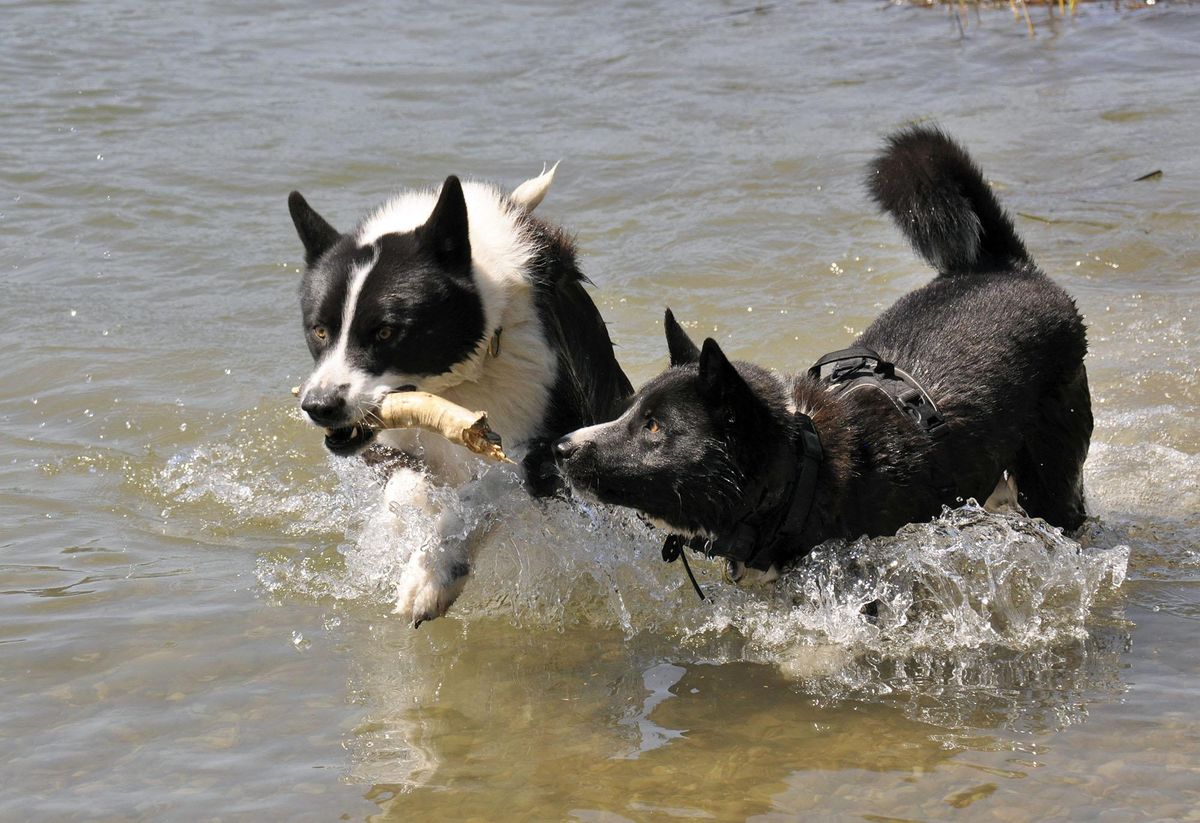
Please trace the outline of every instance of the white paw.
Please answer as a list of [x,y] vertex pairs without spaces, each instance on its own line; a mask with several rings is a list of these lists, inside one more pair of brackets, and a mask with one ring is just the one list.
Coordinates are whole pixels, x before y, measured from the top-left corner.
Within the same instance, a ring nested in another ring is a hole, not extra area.
[[430,484],[426,475],[410,468],[399,468],[389,478],[384,490],[384,502],[389,511],[397,514],[402,507],[410,506],[423,510],[430,510]]
[[411,622],[414,628],[419,627],[423,622],[444,616],[463,591],[468,577],[468,569],[465,563],[452,565],[446,569],[430,568],[429,559],[424,552],[418,552],[408,563],[398,585],[395,612]]

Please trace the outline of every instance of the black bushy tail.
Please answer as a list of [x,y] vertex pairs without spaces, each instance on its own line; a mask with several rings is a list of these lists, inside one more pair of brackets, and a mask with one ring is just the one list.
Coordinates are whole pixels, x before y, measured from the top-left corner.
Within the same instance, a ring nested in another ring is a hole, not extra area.
[[871,164],[868,186],[873,199],[892,217],[918,253],[942,273],[951,274],[1007,269],[1030,259],[1011,222],[978,169],[964,149],[935,127],[913,126],[889,135],[885,149]]

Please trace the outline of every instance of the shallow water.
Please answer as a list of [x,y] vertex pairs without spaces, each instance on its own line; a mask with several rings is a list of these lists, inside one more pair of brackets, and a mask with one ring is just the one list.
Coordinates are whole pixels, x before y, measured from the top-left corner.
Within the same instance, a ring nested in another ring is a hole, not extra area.
[[[324,13],[287,6],[28,3],[8,5],[0,61],[7,80],[0,115],[0,246],[5,314],[0,414],[0,819],[207,819],[669,819],[1197,819],[1200,802],[1200,653],[1192,633],[1200,616],[1199,162],[1196,158],[1200,17],[1190,5],[1034,11],[1035,39],[1004,9],[967,14],[875,4],[626,4],[609,8],[527,4],[400,11],[379,2]],[[285,390],[307,370],[295,296],[301,254],[283,203],[293,187],[342,227],[398,186],[428,185],[453,172],[515,184],[562,157],[558,179],[541,212],[575,231],[595,295],[635,383],[663,366],[662,305],[737,356],[793,371],[845,343],[891,300],[930,277],[863,197],[862,170],[886,131],[913,118],[934,118],[969,146],[1007,203],[1036,258],[1074,294],[1089,323],[1097,428],[1086,476],[1093,520],[1077,538],[966,506],[892,538],[829,547],[768,591],[732,590],[710,563],[696,566],[709,600],[697,601],[680,569],[657,561],[659,537],[628,517],[582,505],[532,505],[513,487],[483,513],[501,521],[475,578],[453,615],[413,631],[390,613],[400,562],[430,526],[410,511],[388,519],[365,470],[327,457]]]

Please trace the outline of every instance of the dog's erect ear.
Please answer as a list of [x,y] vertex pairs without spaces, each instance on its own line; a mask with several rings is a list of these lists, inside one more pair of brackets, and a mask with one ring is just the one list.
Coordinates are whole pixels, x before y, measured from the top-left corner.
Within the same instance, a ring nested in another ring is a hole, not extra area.
[[469,265],[471,254],[467,208],[461,183],[458,177],[450,176],[445,180],[438,200],[429,218],[420,230],[421,239],[430,246],[440,263],[448,268],[459,268]]
[[539,176],[525,181],[514,190],[510,196],[512,201],[523,208],[528,212],[532,212],[544,198],[553,182],[558,163],[557,161],[548,171],[543,166],[543,171]]
[[340,236],[338,232],[312,208],[298,191],[292,191],[288,199],[289,211],[296,229],[305,249],[305,263],[311,265],[338,240]]
[[714,412],[717,419],[727,423],[734,423],[749,417],[755,406],[755,398],[749,386],[721,350],[714,339],[706,338],[699,356],[699,387],[701,396]]
[[700,351],[676,320],[671,310],[667,308],[665,312],[664,326],[670,357],[670,366],[676,366],[690,364],[696,362],[700,356]]

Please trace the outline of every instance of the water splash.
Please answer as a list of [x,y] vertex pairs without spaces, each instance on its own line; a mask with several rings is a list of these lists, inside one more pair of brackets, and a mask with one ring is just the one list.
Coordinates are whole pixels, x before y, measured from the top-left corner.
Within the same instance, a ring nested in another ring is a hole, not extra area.
[[[798,679],[844,677],[849,670],[860,683],[887,661],[912,660],[921,655],[966,660],[965,650],[1021,652],[1080,643],[1088,637],[1089,617],[1097,600],[1123,583],[1129,559],[1128,547],[1096,538],[1087,549],[1042,521],[986,513],[972,501],[929,522],[909,525],[893,537],[826,543],[772,586],[743,589],[723,581],[721,563],[700,558],[693,565],[709,599],[698,601],[678,565],[659,560],[662,536],[626,511],[574,502],[531,500],[516,479],[495,467],[483,471],[489,492],[466,505],[453,489],[434,489],[430,504],[458,515],[465,530],[487,528],[488,534],[471,580],[449,618],[465,625],[484,619],[552,631],[588,626],[663,637],[695,662],[762,661],[790,669]],[[295,422],[289,412],[282,421],[255,415],[229,443],[202,445],[173,456],[152,481],[170,511],[191,512],[210,528],[232,531],[252,524],[257,531],[286,535],[291,543],[261,554],[257,574],[264,591],[280,597],[315,597],[385,606],[393,604],[405,565],[413,550],[437,547],[436,522],[425,506],[384,507],[379,476],[359,462],[332,458],[317,466],[271,438]]]
[[[709,599],[698,601],[680,566],[659,559],[663,536],[626,511],[576,502],[531,500],[519,482],[496,467],[483,476],[490,492],[467,505],[452,489],[434,489],[429,504],[460,516],[464,529],[490,528],[466,591],[447,617],[416,633],[401,620],[375,619],[393,605],[406,562],[415,549],[437,547],[436,523],[425,506],[384,506],[381,478],[357,460],[317,459],[286,444],[291,417],[250,421],[227,443],[205,444],[180,453],[143,479],[182,526],[264,536],[256,573],[261,589],[274,598],[328,599],[331,614],[347,616],[338,632],[355,638],[355,672],[373,708],[349,739],[356,778],[406,789],[427,783],[452,758],[436,732],[450,722],[438,714],[447,699],[478,700],[477,672],[491,665],[519,703],[527,667],[551,666],[573,685],[605,670],[626,694],[616,702],[633,707],[620,723],[623,739],[603,742],[615,758],[670,743],[674,730],[650,723],[650,713],[673,687],[663,677],[704,664],[765,665],[813,706],[837,710],[849,699],[893,705],[911,720],[935,724],[950,750],[983,727],[1034,733],[1083,721],[1096,695],[1121,692],[1120,659],[1129,641],[1128,627],[1111,615],[1123,601],[1110,594],[1124,583],[1129,557],[1122,533],[1092,525],[1082,545],[1041,521],[986,513],[973,502],[885,538],[827,543],[770,587],[743,589],[723,581],[721,562],[697,557],[692,564]],[[314,629],[291,638],[300,653],[321,634]],[[282,430],[283,446],[269,439]]]
[[[436,490],[434,505],[455,510],[468,529],[494,523],[469,586],[452,613],[461,621],[501,617],[514,625],[550,629],[586,625],[667,635],[694,649],[700,659],[790,663],[804,670],[830,648],[889,654],[986,647],[1019,650],[1082,639],[1095,598],[1123,583],[1130,552],[1123,546],[1083,548],[1043,521],[987,513],[972,501],[927,523],[909,525],[893,537],[826,543],[771,587],[742,589],[722,581],[719,562],[700,560],[695,566],[710,598],[697,601],[679,569],[657,560],[662,536],[625,511],[559,501],[533,502],[514,479],[500,484],[501,493],[481,505],[467,508],[451,489]],[[344,568],[328,572],[345,575],[342,587],[321,586],[320,593],[391,602],[411,551],[436,545],[435,524],[424,508],[407,506],[385,511],[378,501],[341,547]],[[310,581],[272,573],[268,561],[259,579],[279,592],[304,593]]]
[[1106,588],[1118,588],[1124,580],[1129,554],[1125,546],[1087,550],[1043,521],[987,513],[972,500],[962,507],[946,511],[932,522],[907,525],[896,536],[822,545],[782,580],[769,598],[740,593],[724,598],[698,630],[689,630],[690,635],[737,630],[746,636],[749,648],[769,656],[795,647],[800,637],[811,646],[826,643],[885,652],[898,647],[911,652],[926,649],[958,649],[985,646],[1018,649],[1085,637],[1085,622],[1095,598]]

